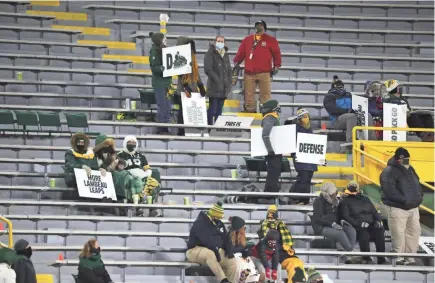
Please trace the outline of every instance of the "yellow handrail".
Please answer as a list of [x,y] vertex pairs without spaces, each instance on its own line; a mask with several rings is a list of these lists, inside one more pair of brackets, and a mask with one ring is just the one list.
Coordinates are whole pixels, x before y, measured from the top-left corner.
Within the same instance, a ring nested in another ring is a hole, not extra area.
[[8,239],[9,243],[8,244],[9,248],[13,248],[13,227],[12,222],[8,219],[0,215],[0,220],[4,222],[8,225]]
[[[435,129],[419,128],[404,128],[382,127],[373,127],[357,126],[352,129],[353,153],[354,180],[358,176],[363,178],[379,186],[381,182],[373,180],[359,172],[357,172],[357,168],[359,168],[357,161],[361,159],[361,154],[385,166],[387,165],[387,163],[370,154],[367,153],[360,149],[361,140],[356,140],[357,132],[359,130],[387,130],[402,131],[425,132],[435,132]],[[429,208],[423,205],[421,205],[418,207],[434,215],[435,212]],[[434,191],[435,187],[423,181],[418,181],[423,185]]]

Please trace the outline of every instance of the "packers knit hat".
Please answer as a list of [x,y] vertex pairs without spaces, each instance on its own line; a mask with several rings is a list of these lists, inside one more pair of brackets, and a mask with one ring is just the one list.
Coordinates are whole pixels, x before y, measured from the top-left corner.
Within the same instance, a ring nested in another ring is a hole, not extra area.
[[394,157],[396,160],[405,158],[409,158],[410,156],[409,152],[404,148],[402,147],[398,147],[400,148],[397,148],[395,152]]
[[352,180],[348,182],[346,189],[347,190],[350,192],[354,193],[359,191],[359,183],[357,181],[353,180]]
[[267,212],[276,212],[277,210],[277,209],[276,205],[270,205],[268,208]]
[[243,218],[236,216],[232,216],[234,217],[230,217],[229,220],[231,223],[231,229],[235,231],[240,229],[245,226],[245,222]]
[[305,114],[309,115],[309,113],[305,108],[302,108],[298,109],[296,113],[297,115],[297,119],[301,119]]
[[314,269],[312,268],[310,268],[307,273],[308,278],[307,282],[312,283],[320,281],[318,280],[323,280],[323,279],[320,273]]
[[270,219],[277,219],[278,217],[278,211],[276,205],[271,205],[268,207],[267,214],[267,218]]
[[221,202],[218,202],[211,207],[208,212],[208,215],[213,218],[219,219],[219,220],[223,218],[224,214],[224,210]]

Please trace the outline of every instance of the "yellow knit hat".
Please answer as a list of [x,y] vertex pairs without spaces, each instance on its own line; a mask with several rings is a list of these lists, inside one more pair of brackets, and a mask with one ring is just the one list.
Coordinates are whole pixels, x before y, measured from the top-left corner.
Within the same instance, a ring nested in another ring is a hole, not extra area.
[[221,202],[219,202],[215,204],[209,209],[208,214],[211,218],[213,218],[221,220],[223,218],[224,214],[224,210]]
[[276,205],[271,205],[269,206],[267,211],[270,212],[276,212],[277,210],[277,209]]

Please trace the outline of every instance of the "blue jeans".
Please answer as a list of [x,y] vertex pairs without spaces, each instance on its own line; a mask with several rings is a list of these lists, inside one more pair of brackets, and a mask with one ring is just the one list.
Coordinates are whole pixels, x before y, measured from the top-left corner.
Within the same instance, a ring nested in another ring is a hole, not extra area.
[[208,125],[213,125],[214,123],[220,115],[222,115],[223,106],[224,106],[225,99],[217,98],[209,98],[209,107],[207,111],[207,115]]
[[171,112],[172,104],[171,99],[167,99],[166,96],[167,92],[166,88],[162,87],[156,87],[155,89],[154,87],[154,92],[157,105],[157,113],[156,118],[158,123],[170,123],[171,119]]

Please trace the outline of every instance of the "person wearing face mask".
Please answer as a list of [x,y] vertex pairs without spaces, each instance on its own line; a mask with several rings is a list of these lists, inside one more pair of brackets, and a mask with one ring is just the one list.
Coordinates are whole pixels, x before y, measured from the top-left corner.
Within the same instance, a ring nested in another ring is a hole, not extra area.
[[[338,206],[339,206],[339,200],[337,196],[337,188],[332,182],[326,182],[321,185],[320,191],[321,190],[320,196],[316,198],[313,204],[313,214],[311,217],[311,222],[315,235],[322,235],[339,243],[345,251],[354,251],[354,247],[356,242],[356,231],[347,221],[340,221]],[[348,264],[355,263],[359,263],[359,258],[347,257],[344,262]]]
[[[352,94],[346,90],[343,81],[338,78],[338,76],[334,76],[331,88],[325,96],[323,102],[326,111],[328,112],[330,120],[333,124],[334,128],[346,131],[346,142],[352,142],[352,131],[353,127],[357,126],[358,121],[357,116],[354,109],[352,109]],[[371,114],[367,112],[368,126],[373,126],[373,118]],[[375,140],[376,138],[374,131],[368,131],[368,140]]]
[[16,274],[16,283],[37,283],[36,274],[32,261],[30,259],[32,255],[32,249],[28,242],[24,239],[20,239],[14,244],[14,249],[19,258],[12,264],[12,268],[13,268]]
[[[82,133],[76,133],[70,138],[71,149],[67,150],[65,154],[65,164],[63,167],[65,174],[65,182],[68,187],[72,187],[77,188],[76,180],[74,170],[75,168],[79,168],[84,169],[89,177],[91,174],[91,170],[99,170],[99,166],[95,155],[92,149],[89,148],[89,137]],[[75,191],[74,199],[78,197],[78,195]]]
[[[294,166],[298,174],[296,180],[290,189],[290,192],[295,193],[310,193],[311,189],[311,182],[314,172],[318,170],[317,164],[301,163],[297,162],[295,154],[292,154]],[[303,108],[297,109],[297,116],[296,133],[307,133],[312,134],[313,132],[310,122],[310,116],[308,111]],[[309,203],[310,198],[298,197],[300,198],[292,198],[290,201],[291,204],[303,204],[305,205]]]
[[245,63],[244,78],[244,88],[245,112],[252,113],[256,113],[256,105],[255,96],[257,84],[259,85],[260,102],[263,103],[271,99],[271,75],[276,75],[281,65],[281,53],[278,42],[276,39],[267,33],[267,26],[265,21],[258,21],[254,23],[255,33],[244,38],[233,61],[237,66],[244,61]]
[[274,281],[278,279],[279,252],[279,248],[277,247],[277,243],[280,237],[279,232],[276,230],[272,229],[267,232],[266,236],[262,239],[253,247],[251,251],[252,255],[252,259],[256,268],[260,273],[260,283],[264,283],[266,279],[267,281],[272,280]]
[[78,275],[78,279],[80,283],[113,283],[113,282],[109,274],[105,268],[105,266],[101,258],[101,254],[100,253],[101,249],[96,239],[89,239],[84,245],[81,251],[79,258]]
[[115,143],[113,139],[109,138],[105,135],[101,134],[96,137],[95,141],[95,145],[93,149],[93,151],[97,159],[98,165],[101,169],[103,166],[103,164],[106,159],[111,156],[114,156],[116,152],[115,149]]
[[[171,123],[171,113],[172,103],[171,99],[172,95],[171,89],[172,81],[172,77],[163,77],[163,73],[164,69],[162,55],[162,48],[167,47],[167,40],[164,34],[159,32],[154,33],[150,32],[151,41],[153,43],[150,50],[149,61],[150,66],[152,74],[152,85],[157,105],[157,114],[156,119],[158,123]],[[157,134],[165,135],[169,134],[169,129],[162,127],[157,129]]]
[[[419,207],[423,200],[423,191],[419,181],[419,177],[414,169],[410,164],[410,154],[404,147],[397,148],[393,157],[388,161],[387,166],[380,175],[381,199],[385,210],[388,214],[388,225],[391,232],[393,251],[399,253],[417,253],[419,245],[419,238],[421,233]],[[399,259],[395,263],[401,265],[416,264],[413,258]]]
[[225,38],[222,36],[217,36],[213,45],[212,43],[209,49],[205,55],[204,60],[204,65],[205,73],[208,77],[207,84],[207,96],[209,99],[209,105],[207,113],[208,124],[213,125],[222,112],[225,100],[228,96],[231,90],[231,83],[232,71],[229,57],[227,53],[228,49],[225,45]]

